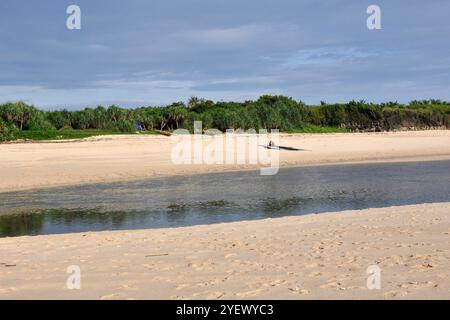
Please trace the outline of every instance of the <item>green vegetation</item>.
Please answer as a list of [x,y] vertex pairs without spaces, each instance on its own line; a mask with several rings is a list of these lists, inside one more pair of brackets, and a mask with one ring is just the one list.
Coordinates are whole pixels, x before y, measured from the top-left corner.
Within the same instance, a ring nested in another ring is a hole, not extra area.
[[85,138],[93,136],[106,135],[119,134],[121,133],[117,131],[103,130],[95,130],[89,129],[83,130],[65,129],[57,130],[53,129],[51,130],[23,130],[18,132],[16,136],[17,139],[36,140],[53,140],[74,139],[78,139]]
[[345,128],[334,127],[320,126],[308,123],[305,123],[303,127],[304,128],[288,130],[288,133],[342,133],[349,132],[349,130]]
[[235,102],[215,102],[194,97],[187,103],[177,102],[164,107],[143,107],[135,109],[125,109],[114,105],[107,108],[101,106],[73,111],[64,110],[50,111],[43,111],[22,102],[0,104],[0,141],[23,139],[39,140],[84,138],[89,136],[124,133],[136,133],[138,126],[142,133],[169,132],[181,128],[187,129],[192,132],[194,121],[202,121],[203,130],[214,128],[223,131],[227,129],[278,129],[285,132],[312,133],[321,133],[359,131],[386,131],[398,129],[412,129],[446,127],[450,129],[450,103],[436,100],[413,101],[407,105],[392,102],[379,104],[367,103],[363,101],[354,101],[344,104],[327,104],[323,102],[318,106],[308,106],[285,96],[271,96],[265,95],[255,101]]

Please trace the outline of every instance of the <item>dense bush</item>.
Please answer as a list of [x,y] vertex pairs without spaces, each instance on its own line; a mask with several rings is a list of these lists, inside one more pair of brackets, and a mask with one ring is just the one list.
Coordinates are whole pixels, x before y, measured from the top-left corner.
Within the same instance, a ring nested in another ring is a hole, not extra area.
[[18,132],[18,130],[14,125],[6,123],[0,116],[0,141],[6,141],[15,139]]
[[137,124],[148,130],[157,130],[172,131],[179,128],[183,128],[193,131],[194,121],[202,121],[203,129],[217,128],[223,132],[228,129],[278,129],[282,131],[297,131],[312,127],[308,124],[323,127],[333,127],[347,129],[351,131],[376,131],[400,129],[431,128],[442,127],[450,128],[450,103],[436,100],[412,101],[408,106],[394,102],[375,104],[362,101],[354,101],[344,104],[327,104],[323,102],[318,106],[307,106],[288,97],[264,95],[255,101],[235,102],[218,102],[192,97],[187,104],[176,102],[164,107],[143,107],[135,109],[125,109],[114,105],[107,108],[101,107],[70,111],[65,109],[57,111],[43,111],[22,102],[0,104],[0,139],[5,140],[13,139],[18,132],[31,131],[51,131],[64,129],[103,130],[114,132],[135,132]]
[[134,122],[130,120],[126,120],[120,119],[120,120],[114,123],[114,127],[111,129],[115,129],[118,131],[125,133],[129,133],[134,132],[136,131],[135,124]]
[[357,102],[352,101],[346,104],[339,104],[315,106],[309,107],[306,122],[321,126],[329,126],[346,128],[352,131],[387,131],[397,129],[414,129],[443,127],[450,128],[450,103],[439,101],[439,104],[425,103],[419,104],[402,105],[397,103],[373,104],[369,104],[362,101]]

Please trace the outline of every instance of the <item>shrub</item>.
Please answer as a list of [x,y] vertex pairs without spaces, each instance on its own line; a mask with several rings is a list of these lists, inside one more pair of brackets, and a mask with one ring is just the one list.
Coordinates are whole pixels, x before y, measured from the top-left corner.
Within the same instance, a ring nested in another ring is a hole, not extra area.
[[129,120],[119,120],[113,124],[113,129],[117,130],[123,133],[131,133],[136,131],[135,123],[133,121]]
[[27,124],[25,130],[54,130],[55,128],[46,118],[44,113],[40,111],[36,110],[33,110],[30,114],[30,116]]
[[13,124],[8,123],[1,118],[0,119],[0,141],[7,141],[16,139],[19,131]]

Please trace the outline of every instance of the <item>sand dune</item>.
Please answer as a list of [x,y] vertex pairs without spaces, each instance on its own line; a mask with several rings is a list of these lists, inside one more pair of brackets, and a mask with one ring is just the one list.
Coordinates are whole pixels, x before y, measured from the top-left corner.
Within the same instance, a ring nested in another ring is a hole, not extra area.
[[[171,152],[175,144],[168,136],[119,136],[97,137],[75,142],[0,144],[0,192],[41,187],[116,181],[168,175],[177,175],[218,171],[260,168],[260,165],[241,164],[237,165],[208,165],[204,164],[190,165],[174,165],[171,160]],[[450,159],[450,130],[432,130],[389,133],[369,133],[306,135],[281,135],[279,144],[306,150],[298,152],[282,150],[280,154],[280,166],[362,162]]]
[[[86,233],[0,239],[0,299],[26,298],[86,299],[252,299],[263,298],[310,299],[315,298],[328,299],[361,298],[378,299],[450,299],[450,203],[439,203],[281,218],[256,221],[166,229]],[[78,265],[81,270],[81,290],[66,290],[67,269],[68,265]],[[381,290],[368,290],[366,269],[371,265],[377,265],[381,271]]]

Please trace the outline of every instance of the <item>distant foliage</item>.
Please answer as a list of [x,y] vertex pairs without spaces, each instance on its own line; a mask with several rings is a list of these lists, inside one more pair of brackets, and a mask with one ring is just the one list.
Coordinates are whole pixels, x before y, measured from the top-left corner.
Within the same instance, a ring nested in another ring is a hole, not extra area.
[[321,126],[329,126],[346,128],[352,131],[387,131],[399,129],[416,129],[437,128],[441,127],[450,128],[450,103],[437,100],[426,100],[422,101],[413,101],[408,105],[404,105],[392,102],[379,104],[367,103],[363,101],[352,101],[346,104],[323,104],[320,106],[309,108],[308,122]]
[[64,110],[50,111],[43,111],[22,102],[0,104],[0,140],[11,140],[17,136],[17,132],[32,131],[53,131],[69,129],[82,130],[104,130],[128,133],[136,131],[136,124],[147,130],[172,131],[181,128],[193,131],[194,121],[202,121],[204,131],[213,128],[223,131],[230,129],[277,129],[281,131],[304,132],[320,127],[327,128],[341,128],[348,131],[386,131],[400,129],[417,129],[442,127],[450,128],[450,103],[438,100],[413,101],[407,105],[391,102],[379,104],[367,103],[363,101],[351,101],[345,104],[328,104],[322,101],[319,106],[308,106],[289,97],[263,95],[257,101],[234,102],[219,102],[193,97],[186,103],[176,102],[164,107],[143,107],[135,109],[126,109],[113,105],[107,108],[102,106],[73,111]]

